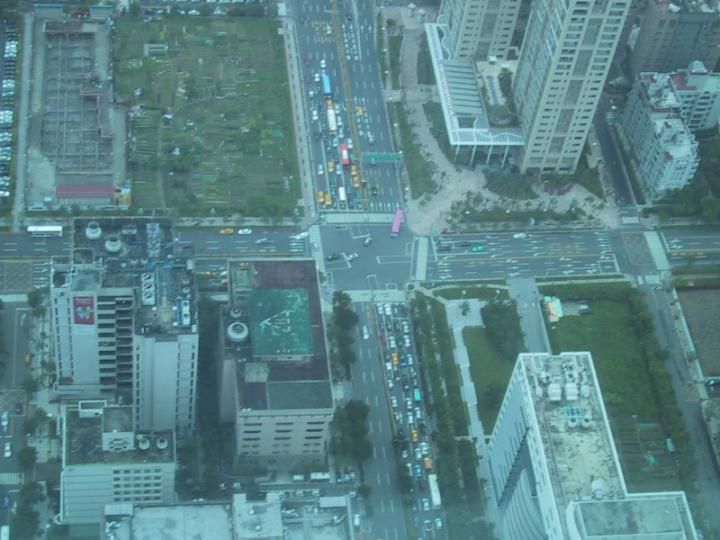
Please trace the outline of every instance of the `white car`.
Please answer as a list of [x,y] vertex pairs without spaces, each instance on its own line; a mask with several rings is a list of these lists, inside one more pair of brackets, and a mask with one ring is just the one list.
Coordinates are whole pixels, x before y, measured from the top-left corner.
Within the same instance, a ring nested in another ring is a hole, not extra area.
[[513,236],[514,239],[523,239],[527,237],[527,234],[525,233],[517,233],[513,234]]
[[324,169],[322,165],[318,165],[318,175],[322,176],[323,174],[324,176]]
[[4,457],[9,459],[12,455],[11,442],[5,442],[4,447]]
[[314,79],[313,79],[315,83],[319,83],[320,81],[320,75],[319,73],[315,73],[314,75]]
[[388,344],[389,348],[393,350],[397,348],[395,337],[391,335],[388,339]]
[[397,408],[398,406],[398,402],[396,396],[391,396],[390,399],[392,408]]
[[415,450],[415,459],[421,461],[423,458],[422,452],[421,452],[420,448],[416,447]]
[[410,338],[408,334],[405,334],[404,337],[404,344],[405,348],[411,348],[411,342]]
[[238,235],[248,235],[252,234],[252,229],[248,228],[241,228],[243,229],[239,229],[237,232]]
[[363,325],[362,328],[362,336],[363,340],[368,340],[370,336],[368,327],[365,325]]
[[350,261],[357,259],[359,255],[355,252],[353,252],[346,255],[347,260]]
[[430,504],[428,499],[427,498],[423,498],[422,501],[422,506],[423,510],[427,512],[428,511],[430,510]]
[[323,57],[323,59],[321,59],[320,64],[321,69],[325,69],[326,67],[326,61]]
[[391,306],[390,304],[385,304],[384,307],[384,312],[386,316],[390,316],[392,315],[392,311]]
[[0,422],[3,432],[7,432],[9,425],[9,415],[7,411],[4,411],[1,416],[0,418]]
[[297,234],[292,237],[293,240],[299,240],[307,238],[309,236],[309,232],[305,231]]
[[312,109],[311,114],[312,117],[312,121],[318,121],[319,118],[318,113],[316,109]]

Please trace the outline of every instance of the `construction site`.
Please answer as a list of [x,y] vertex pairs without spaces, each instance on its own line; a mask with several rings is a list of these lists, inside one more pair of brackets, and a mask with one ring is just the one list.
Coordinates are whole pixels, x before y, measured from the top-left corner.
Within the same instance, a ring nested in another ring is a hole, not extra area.
[[39,8],[35,13],[33,40],[32,86],[30,92],[31,113],[29,117],[27,205],[30,210],[74,206],[84,207],[127,207],[130,203],[130,185],[125,176],[126,112],[114,104],[110,45],[112,22],[106,9],[91,9],[80,17],[64,14],[61,9]]

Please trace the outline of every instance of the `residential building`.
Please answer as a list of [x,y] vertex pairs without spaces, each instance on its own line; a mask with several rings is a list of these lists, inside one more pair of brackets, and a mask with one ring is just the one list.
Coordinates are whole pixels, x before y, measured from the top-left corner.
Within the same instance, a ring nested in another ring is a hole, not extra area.
[[229,304],[220,324],[221,353],[219,375],[221,421],[234,422],[237,454],[241,461],[261,461],[272,467],[285,468],[298,461],[323,462],[334,406],[315,262],[311,259],[253,259],[229,262],[228,270]]
[[443,0],[439,20],[447,25],[445,28],[446,34],[442,42],[449,58],[460,61],[477,59],[486,60],[492,57],[505,58],[509,52],[521,4],[521,0]]
[[533,4],[522,47],[514,87],[515,102],[526,141],[519,161],[522,172],[573,172],[578,164],[624,23],[631,0],[571,0],[564,2],[557,0],[536,0]]
[[[684,187],[693,177],[699,162],[697,142],[682,118],[683,102],[675,90],[671,75],[642,74],[636,82],[628,98],[621,120],[620,127],[626,143],[630,148],[637,164],[637,172],[644,189],[650,199],[655,200],[663,197],[668,191]],[[687,111],[691,114],[693,100],[688,100]]]
[[696,61],[690,64],[688,68],[670,74],[669,81],[681,104],[680,114],[690,131],[717,129],[720,116],[720,73],[709,73],[702,62]]
[[575,540],[639,538],[697,540],[698,536],[683,492],[629,493],[623,476],[591,355],[587,351],[553,355],[542,353],[523,353],[518,356],[489,444],[491,487],[497,500],[500,520],[498,534],[504,540]]
[[174,540],[198,539],[219,540],[282,540],[286,538],[308,538],[342,540],[352,539],[348,517],[350,508],[348,497],[332,497],[341,500],[339,505],[325,504],[330,497],[315,498],[310,495],[283,501],[280,492],[269,491],[261,498],[249,499],[245,493],[234,493],[230,500],[209,502],[200,501],[168,505],[144,504],[106,504],[101,539],[106,540],[138,540],[151,539]]
[[175,501],[175,477],[176,463],[174,434],[172,430],[150,432],[133,430],[132,408],[128,406],[113,406],[104,401],[82,401],[64,408],[62,419],[62,433],[63,449],[60,488],[60,520],[67,525],[100,524],[104,519],[105,504],[134,502],[139,503],[170,503]]
[[50,311],[58,379],[57,390],[63,396],[77,399],[102,398],[133,405],[135,427],[146,430],[175,429],[182,438],[192,431],[195,419],[198,339],[196,298],[191,247],[175,241],[170,221],[144,218],[114,218],[100,220],[76,219],[73,224],[71,255],[67,257],[54,257],[51,266]]
[[630,68],[634,77],[643,72],[669,72],[688,66],[692,61],[699,60],[712,71],[720,58],[720,13],[716,10],[716,2],[708,0],[679,0],[671,2],[667,0],[649,0],[638,34],[637,39],[630,55]]

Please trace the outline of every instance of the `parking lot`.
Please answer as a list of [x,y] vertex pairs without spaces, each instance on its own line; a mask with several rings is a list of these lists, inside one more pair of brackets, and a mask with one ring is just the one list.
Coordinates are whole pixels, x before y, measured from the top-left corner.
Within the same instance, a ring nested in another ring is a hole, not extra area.
[[426,410],[412,336],[411,324],[406,304],[376,304],[378,332],[383,353],[386,389],[392,412],[393,428],[397,445],[400,474],[406,473],[412,483],[413,500],[412,505],[414,525],[422,530],[425,538],[444,538],[444,525],[441,509],[441,501],[434,469],[434,454],[430,438],[432,427]]
[[12,156],[12,130],[15,107],[17,59],[18,48],[17,29],[13,21],[1,21],[0,26],[0,48],[3,52],[0,62],[0,204],[6,204],[10,196],[10,164]]

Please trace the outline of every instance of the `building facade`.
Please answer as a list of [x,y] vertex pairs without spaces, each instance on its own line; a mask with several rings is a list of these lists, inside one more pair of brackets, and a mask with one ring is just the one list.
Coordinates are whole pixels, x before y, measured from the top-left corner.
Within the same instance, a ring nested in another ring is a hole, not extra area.
[[447,33],[442,41],[449,58],[456,60],[486,60],[490,57],[505,58],[510,48],[521,4],[520,0],[443,0],[441,8],[440,19],[447,24]]
[[553,0],[534,1],[522,47],[514,87],[514,97],[525,139],[520,166],[523,172],[541,172],[546,171],[573,172],[578,164],[624,23],[631,0],[572,0],[568,2]]
[[618,540],[635,535],[639,538],[697,540],[697,535],[684,493],[672,492],[628,494],[591,357],[586,351],[553,356],[546,353],[524,353],[518,356],[489,444],[491,487],[497,501],[500,519],[498,535],[505,540],[588,540],[595,538]]
[[670,74],[669,83],[680,101],[680,114],[690,131],[717,129],[720,116],[720,73],[710,73],[701,62],[695,61],[687,68]]
[[[699,162],[697,141],[683,120],[683,102],[676,91],[670,75],[642,74],[636,82],[630,94],[622,116],[620,126],[626,141],[634,155],[639,176],[648,197],[653,200],[661,199],[668,191],[682,188],[692,180]],[[698,101],[687,98],[685,111],[692,118],[693,105]],[[696,123],[702,124],[699,115]]]
[[175,242],[170,221],[164,220],[122,218],[99,220],[78,219],[74,221],[71,257],[53,257],[51,272],[50,307],[58,379],[57,388],[61,395],[76,399],[103,398],[135,406],[135,428],[150,430],[176,429],[180,437],[190,434],[194,426],[198,339],[196,297],[191,254],[183,245]]
[[62,522],[69,525],[98,524],[104,521],[104,508],[106,504],[135,502],[149,504],[154,503],[165,504],[175,502],[175,441],[173,431],[142,432],[132,430],[132,408],[127,406],[109,406],[105,401],[81,401],[65,408],[62,419],[63,459],[60,486],[61,491],[60,512]]
[[706,0],[696,1],[683,0],[672,2],[665,0],[650,0],[640,27],[635,45],[630,55],[630,65],[633,77],[643,72],[668,72],[683,68],[696,60],[703,62],[711,71],[715,69],[720,57],[720,15],[715,7],[715,3]]
[[326,454],[330,422],[335,411],[315,263],[312,259],[275,260],[253,259],[229,262],[228,270],[229,304],[222,316],[219,339],[221,343],[219,363],[220,413],[221,421],[234,423],[237,456],[242,462],[261,462],[277,469],[290,468],[295,462],[323,462]]

